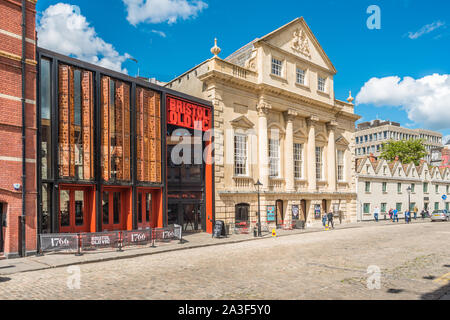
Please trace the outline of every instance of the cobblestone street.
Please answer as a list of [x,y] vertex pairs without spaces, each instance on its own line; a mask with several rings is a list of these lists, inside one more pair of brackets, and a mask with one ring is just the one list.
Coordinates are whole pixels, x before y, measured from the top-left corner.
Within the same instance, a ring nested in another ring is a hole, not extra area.
[[[296,235],[172,252],[134,258],[7,275],[0,278],[0,299],[7,299],[440,299],[450,292],[450,223],[421,223],[409,225],[378,225],[372,224],[359,228]],[[67,284],[73,274],[73,268],[80,268],[80,289],[69,289]],[[367,289],[367,278],[374,279],[371,287],[376,287],[377,267],[368,273],[368,266],[377,266],[380,272],[379,289]]]

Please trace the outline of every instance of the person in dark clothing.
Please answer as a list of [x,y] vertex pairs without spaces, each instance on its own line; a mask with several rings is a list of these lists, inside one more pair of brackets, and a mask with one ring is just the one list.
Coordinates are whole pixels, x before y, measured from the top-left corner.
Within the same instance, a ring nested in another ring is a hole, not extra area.
[[334,229],[333,214],[332,212],[329,212],[327,215],[328,220],[329,224],[328,223],[329,227],[331,223],[331,227]]

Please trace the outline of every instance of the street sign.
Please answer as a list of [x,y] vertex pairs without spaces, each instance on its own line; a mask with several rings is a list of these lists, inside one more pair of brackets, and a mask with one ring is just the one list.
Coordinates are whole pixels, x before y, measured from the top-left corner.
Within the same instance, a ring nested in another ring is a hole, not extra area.
[[444,201],[447,200],[447,195],[443,195],[442,198]]

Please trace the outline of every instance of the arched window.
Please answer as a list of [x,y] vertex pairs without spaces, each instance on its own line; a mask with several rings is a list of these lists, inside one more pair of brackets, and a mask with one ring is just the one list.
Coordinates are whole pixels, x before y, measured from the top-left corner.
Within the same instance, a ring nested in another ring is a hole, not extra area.
[[250,221],[249,220],[249,213],[250,205],[246,203],[240,203],[235,206],[235,223],[246,222]]

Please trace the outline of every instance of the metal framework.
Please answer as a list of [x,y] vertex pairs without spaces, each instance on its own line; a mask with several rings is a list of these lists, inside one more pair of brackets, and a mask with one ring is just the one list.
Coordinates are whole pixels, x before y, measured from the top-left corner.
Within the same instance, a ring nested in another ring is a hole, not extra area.
[[[102,231],[102,202],[101,191],[103,186],[114,186],[131,187],[132,195],[132,221],[133,229],[137,228],[138,221],[137,212],[137,191],[139,187],[152,188],[161,188],[163,195],[162,199],[163,213],[163,226],[167,227],[167,174],[166,139],[167,135],[166,116],[166,94],[172,95],[198,103],[213,109],[211,103],[205,100],[194,97],[133,77],[88,63],[41,48],[37,48],[38,65],[37,94],[37,180],[38,193],[37,224],[38,228],[37,237],[42,233],[42,185],[47,183],[51,190],[51,232],[59,232],[59,225],[57,211],[58,205],[57,201],[58,197],[57,193],[59,184],[71,184],[91,186],[95,186],[95,193],[96,231]],[[58,166],[58,146],[59,128],[58,121],[59,117],[58,102],[58,67],[60,63],[86,70],[93,73],[94,87],[94,179],[90,181],[83,181],[59,177]],[[131,182],[116,181],[112,182],[102,180],[101,165],[101,81],[103,75],[128,83],[130,87],[130,98],[131,120],[130,126],[131,150]],[[160,184],[140,182],[137,178],[136,111],[136,92],[137,86],[155,91],[160,94],[161,122],[161,174],[162,180]],[[41,135],[41,98],[40,85],[42,80],[41,67],[41,59],[46,59],[50,61],[51,90],[51,104],[50,109],[52,133],[50,139],[51,157],[51,177],[42,180]],[[214,211],[214,166],[212,172],[212,205]],[[212,123],[214,123],[214,113],[211,111]],[[212,215],[214,224],[214,212]]]

